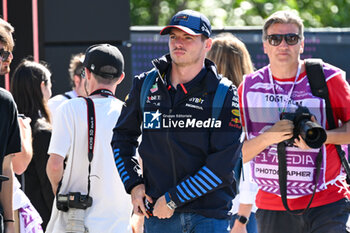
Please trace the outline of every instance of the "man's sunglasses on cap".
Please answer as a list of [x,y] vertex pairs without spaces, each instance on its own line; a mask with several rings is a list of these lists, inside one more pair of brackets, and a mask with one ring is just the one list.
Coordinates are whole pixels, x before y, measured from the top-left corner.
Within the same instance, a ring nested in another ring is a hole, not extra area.
[[12,53],[8,51],[6,51],[2,48],[1,50],[0,48],[0,57],[1,61],[6,61],[10,55]]
[[275,34],[269,35],[268,34],[267,39],[270,45],[275,46],[276,46],[280,45],[283,39],[284,37],[284,39],[288,45],[295,45],[299,42],[300,38],[301,37],[297,34],[293,34],[291,33],[289,34]]

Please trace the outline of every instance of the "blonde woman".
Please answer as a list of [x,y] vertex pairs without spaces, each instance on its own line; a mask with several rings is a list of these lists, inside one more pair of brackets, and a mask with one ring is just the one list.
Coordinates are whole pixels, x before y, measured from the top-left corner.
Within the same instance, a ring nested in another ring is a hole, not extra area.
[[[212,49],[207,54],[207,58],[213,61],[217,66],[218,72],[232,81],[234,85],[238,87],[243,80],[243,76],[254,71],[253,65],[248,51],[244,43],[230,33],[222,33],[213,39]],[[231,233],[242,233],[246,232],[251,233],[256,233],[257,231],[255,216],[256,208],[254,204],[257,190],[257,185],[250,181],[250,171],[249,173],[250,166],[248,162],[244,166],[244,180],[241,180],[239,188],[240,192],[233,201],[232,213],[234,214],[232,220],[232,228]]]

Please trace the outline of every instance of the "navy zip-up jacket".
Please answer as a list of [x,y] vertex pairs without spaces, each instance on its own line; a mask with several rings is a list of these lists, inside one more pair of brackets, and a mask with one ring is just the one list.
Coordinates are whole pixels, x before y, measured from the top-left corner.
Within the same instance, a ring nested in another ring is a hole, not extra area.
[[[205,66],[199,74],[191,81],[182,85],[180,83],[175,90],[169,81],[168,75],[171,68],[171,59],[169,55],[152,61],[158,72],[158,77],[149,92],[143,113],[140,106],[140,94],[142,85],[147,73],[142,74],[134,79],[132,87],[114,130],[112,142],[116,165],[120,176],[128,193],[137,185],[143,183],[145,184],[146,192],[154,201],[168,191],[171,197],[177,206],[176,211],[197,213],[206,217],[223,219],[229,217],[232,201],[236,193],[233,169],[238,157],[241,146],[239,139],[241,134],[241,127],[238,106],[237,90],[234,86],[230,87],[218,120],[212,119],[212,102],[221,77],[217,75],[215,64],[205,59]],[[142,140],[138,149],[143,163],[143,174],[141,175],[138,163],[134,156],[138,145],[138,138],[141,133],[141,125],[142,123]]]

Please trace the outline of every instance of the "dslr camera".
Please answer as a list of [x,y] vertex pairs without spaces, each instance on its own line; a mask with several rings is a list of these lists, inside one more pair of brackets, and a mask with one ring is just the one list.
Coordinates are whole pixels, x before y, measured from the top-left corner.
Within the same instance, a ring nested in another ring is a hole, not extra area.
[[81,209],[86,209],[92,205],[92,197],[85,195],[83,195],[79,192],[71,192],[68,194],[58,194],[57,197],[56,205],[57,209],[62,211],[67,212],[70,208]]
[[320,148],[326,140],[327,136],[325,130],[318,123],[311,121],[312,115],[307,107],[299,106],[294,113],[289,113],[287,112],[280,115],[281,120],[283,119],[287,119],[292,121],[294,125],[293,137],[285,141],[286,146],[293,146],[295,137],[298,139],[299,134],[310,148]]

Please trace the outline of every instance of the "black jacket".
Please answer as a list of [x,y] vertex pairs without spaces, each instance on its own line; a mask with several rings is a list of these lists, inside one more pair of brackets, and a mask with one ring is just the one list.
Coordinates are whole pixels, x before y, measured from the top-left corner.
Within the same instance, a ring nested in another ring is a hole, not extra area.
[[[217,73],[215,65],[209,60],[205,60],[205,67],[193,80],[174,89],[167,78],[171,68],[171,60],[169,55],[153,61],[153,65],[160,72],[155,83],[150,90],[143,113],[140,107],[140,93],[142,84],[147,73],[142,74],[133,80],[133,85],[114,130],[112,143],[117,169],[128,193],[137,185],[141,183],[145,184],[147,194],[155,200],[168,192],[178,207],[175,211],[196,213],[207,217],[218,218],[227,218],[235,195],[234,178],[233,168],[238,158],[236,151],[240,150],[241,145],[239,141],[241,133],[241,125],[239,120],[237,91],[234,86],[229,89],[219,118],[216,122],[211,116],[213,98],[220,79]],[[142,125],[142,140],[140,144],[139,151],[143,164],[143,176],[140,175],[138,163],[134,158]]]

